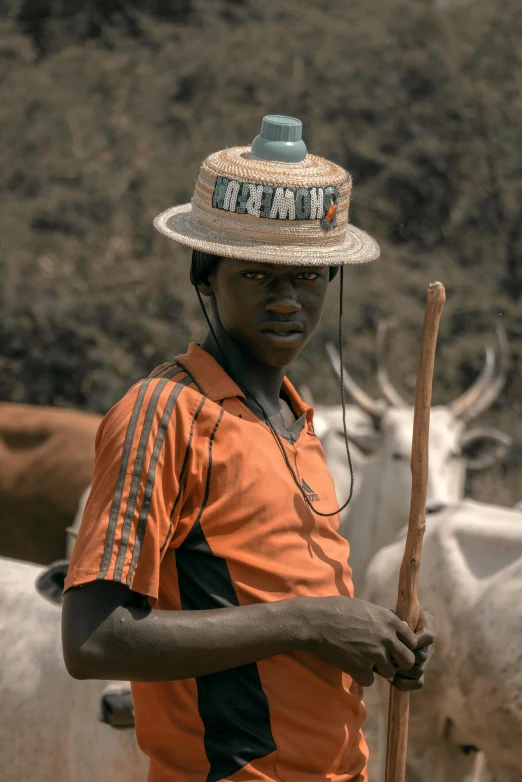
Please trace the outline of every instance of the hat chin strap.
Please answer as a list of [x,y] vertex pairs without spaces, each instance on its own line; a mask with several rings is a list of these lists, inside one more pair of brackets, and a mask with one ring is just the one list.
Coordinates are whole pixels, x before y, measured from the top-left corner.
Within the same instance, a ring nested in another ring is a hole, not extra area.
[[337,515],[348,506],[353,496],[354,480],[353,468],[348,439],[346,421],[346,408],[343,372],[343,353],[342,348],[343,314],[344,268],[341,264],[340,272],[339,334],[340,374],[341,401],[342,407],[343,430],[347,456],[350,472],[350,489],[348,498],[342,506],[330,513],[324,513],[317,510],[303,488],[289,460],[280,437],[263,407],[249,390],[235,378],[229,367],[228,361],[220,344],[204,304],[197,283],[195,286],[198,299],[206,321],[215,343],[223,359],[222,365],[229,375],[248,398],[252,400],[262,413],[264,423],[268,426],[278,445],[288,470],[304,500],[315,515],[322,517],[329,517]]
[[[198,285],[195,284],[198,299],[214,343],[221,358],[219,359],[220,363],[224,363],[224,368],[236,383],[235,379],[229,370],[230,364],[226,357],[213,325],[201,296]],[[229,340],[238,351],[243,351],[242,347],[226,329],[221,319],[217,307],[216,303],[211,309],[212,318],[218,322],[217,332],[222,332],[225,340]],[[236,384],[243,390],[239,383]]]

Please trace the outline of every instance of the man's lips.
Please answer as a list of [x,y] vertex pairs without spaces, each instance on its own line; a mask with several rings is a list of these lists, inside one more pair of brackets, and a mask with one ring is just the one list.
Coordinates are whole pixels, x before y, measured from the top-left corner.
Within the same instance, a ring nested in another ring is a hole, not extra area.
[[293,322],[271,322],[262,325],[261,332],[282,335],[286,335],[299,333],[303,334],[303,328],[300,324]]
[[295,349],[301,345],[304,339],[304,329],[299,323],[288,322],[273,322],[264,324],[261,328],[261,334],[273,347],[277,347],[289,349]]

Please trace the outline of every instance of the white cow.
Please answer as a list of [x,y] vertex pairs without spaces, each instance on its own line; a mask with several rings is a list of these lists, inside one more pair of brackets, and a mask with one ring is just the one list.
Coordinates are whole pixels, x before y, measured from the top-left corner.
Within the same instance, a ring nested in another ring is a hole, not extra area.
[[[520,511],[465,500],[427,520],[419,585],[419,601],[436,619],[438,638],[423,690],[412,694],[407,782],[460,782],[471,772],[477,749],[483,751],[495,775],[505,775],[512,782],[522,782],[522,668],[520,661],[522,642],[522,528]],[[399,570],[404,550],[404,536],[377,553],[367,569],[365,598],[381,605],[395,605]],[[381,694],[381,739],[384,735],[387,711],[388,685],[381,679],[378,684]],[[381,741],[381,762],[384,758],[384,745]]]
[[[356,431],[349,432],[352,443],[361,450],[360,484],[352,502],[341,518],[340,532],[351,542],[350,563],[356,588],[361,587],[368,562],[379,549],[392,541],[408,519],[411,485],[410,459],[413,424],[413,407],[403,401],[389,380],[384,356],[387,324],[380,324],[377,341],[378,377],[383,396],[378,400],[371,399],[355,382],[345,368],[343,373],[346,390],[367,416],[372,416],[375,424],[371,432],[362,428],[360,440]],[[466,429],[467,423],[488,408],[498,396],[505,382],[508,359],[508,349],[504,331],[497,330],[499,350],[487,346],[485,366],[480,377],[462,396],[448,405],[434,407],[431,412],[430,428],[427,514],[434,513],[463,498],[466,469],[485,469],[504,455],[511,443],[511,437],[497,430],[485,427]],[[334,477],[339,497],[347,495],[348,480],[345,453],[343,458],[338,413],[337,424],[332,423],[322,439],[328,463]],[[337,350],[328,343],[327,354],[335,372],[340,378],[340,366]]]
[[114,724],[122,724],[118,720],[121,702],[128,698],[128,684],[96,681],[78,681],[71,678],[65,669],[61,643],[61,616],[60,597],[64,571],[59,565],[48,569],[28,563],[0,557],[0,722],[1,726],[0,763],[2,782],[19,782],[33,780],[40,782],[145,782],[148,771],[148,760],[139,749],[133,729],[118,729],[102,722],[101,717]]
[[[339,502],[344,503],[348,497],[350,488],[349,469],[342,420],[342,406],[331,406],[316,404],[307,387],[301,387],[300,392],[303,399],[314,406],[314,432],[320,440],[326,455],[329,469],[334,481]],[[368,453],[372,448],[378,436],[371,417],[357,406],[348,404],[345,408],[346,412],[346,424],[349,441],[350,455],[353,469],[354,481],[352,500],[358,495],[362,484],[362,475],[368,463]]]

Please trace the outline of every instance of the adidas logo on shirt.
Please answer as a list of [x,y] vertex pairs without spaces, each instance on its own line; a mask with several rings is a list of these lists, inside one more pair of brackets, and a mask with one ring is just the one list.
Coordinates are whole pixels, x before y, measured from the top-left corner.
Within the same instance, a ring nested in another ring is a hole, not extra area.
[[316,502],[320,501],[320,498],[314,491],[306,482],[303,478],[302,483],[302,488],[311,502]]

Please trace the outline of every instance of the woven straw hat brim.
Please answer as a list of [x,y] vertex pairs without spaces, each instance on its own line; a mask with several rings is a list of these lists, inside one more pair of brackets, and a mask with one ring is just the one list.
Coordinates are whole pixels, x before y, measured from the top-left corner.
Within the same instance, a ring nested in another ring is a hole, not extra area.
[[313,246],[290,244],[267,244],[249,240],[246,230],[244,239],[233,243],[224,243],[222,230],[212,231],[209,227],[199,225],[194,218],[191,202],[168,209],[155,218],[154,225],[158,231],[174,241],[198,250],[225,257],[279,264],[311,266],[359,264],[376,260],[380,255],[379,245],[370,235],[349,223],[346,230],[345,242],[335,246]]

